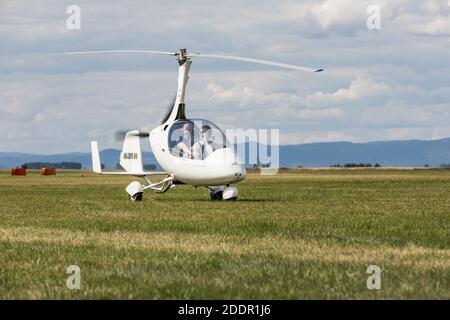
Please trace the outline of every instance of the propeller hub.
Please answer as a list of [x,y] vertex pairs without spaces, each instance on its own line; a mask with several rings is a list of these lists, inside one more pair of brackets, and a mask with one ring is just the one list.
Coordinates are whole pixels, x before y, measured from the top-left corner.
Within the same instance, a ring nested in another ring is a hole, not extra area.
[[181,65],[185,63],[188,59],[189,57],[187,55],[187,50],[186,48],[182,48],[182,50],[181,48],[177,54],[178,58],[178,61],[180,65]]

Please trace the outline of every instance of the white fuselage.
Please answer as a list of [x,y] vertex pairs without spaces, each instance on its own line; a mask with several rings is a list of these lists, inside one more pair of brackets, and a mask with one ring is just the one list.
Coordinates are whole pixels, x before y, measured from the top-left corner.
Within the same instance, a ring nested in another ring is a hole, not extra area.
[[153,129],[150,133],[149,138],[152,151],[159,164],[166,173],[173,176],[175,180],[196,186],[209,186],[226,185],[242,181],[246,176],[246,172],[245,167],[237,156],[232,148],[222,148],[215,151],[204,160],[196,160],[187,158],[177,157],[169,152],[167,143],[168,139],[169,126],[165,124]]

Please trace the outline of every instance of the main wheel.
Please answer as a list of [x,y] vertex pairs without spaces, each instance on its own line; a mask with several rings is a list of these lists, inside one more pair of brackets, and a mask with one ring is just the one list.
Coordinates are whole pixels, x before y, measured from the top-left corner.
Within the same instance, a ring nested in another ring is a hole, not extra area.
[[237,188],[235,187],[226,187],[224,191],[222,197],[224,200],[229,201],[236,201],[238,197],[239,193]]
[[142,201],[143,197],[143,193],[141,192],[134,194],[133,196],[129,195],[129,199],[134,202],[135,201]]
[[210,196],[211,200],[216,201],[224,200],[223,199],[223,191],[219,191],[214,193],[212,192],[210,192]]

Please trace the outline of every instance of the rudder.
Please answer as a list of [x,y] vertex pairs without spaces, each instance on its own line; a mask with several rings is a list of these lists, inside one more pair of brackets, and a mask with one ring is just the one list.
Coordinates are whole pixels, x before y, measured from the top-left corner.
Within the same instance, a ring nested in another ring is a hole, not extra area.
[[120,164],[123,169],[130,173],[139,173],[143,172],[143,166],[141,148],[139,133],[139,130],[134,130],[126,133],[123,146],[122,151],[120,155]]

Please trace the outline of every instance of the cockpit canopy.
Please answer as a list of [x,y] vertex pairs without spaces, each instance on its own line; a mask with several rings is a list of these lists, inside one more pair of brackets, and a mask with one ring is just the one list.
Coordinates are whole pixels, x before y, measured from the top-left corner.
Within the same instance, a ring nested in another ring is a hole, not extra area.
[[189,119],[187,120],[179,120],[173,123],[169,130],[168,139],[168,144],[170,152],[173,156],[189,159],[198,160],[203,160],[216,150],[223,148],[226,148],[227,142],[224,133],[214,124],[208,120],[200,119]]

